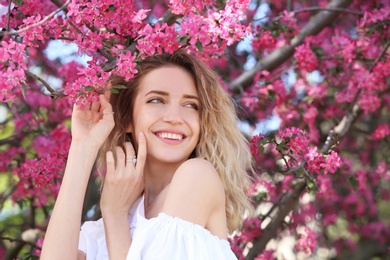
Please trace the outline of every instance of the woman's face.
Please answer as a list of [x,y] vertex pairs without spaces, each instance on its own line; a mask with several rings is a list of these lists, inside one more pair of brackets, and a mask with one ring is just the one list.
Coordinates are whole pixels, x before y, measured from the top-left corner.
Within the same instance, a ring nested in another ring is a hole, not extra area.
[[200,103],[194,80],[189,73],[182,68],[174,66],[164,66],[150,72],[141,80],[138,93],[134,102],[133,119],[133,125],[129,125],[128,132],[132,133],[136,140],[137,145],[138,134],[142,132],[146,135],[148,160],[155,160],[168,163],[181,163],[188,159],[198,142],[200,134]]

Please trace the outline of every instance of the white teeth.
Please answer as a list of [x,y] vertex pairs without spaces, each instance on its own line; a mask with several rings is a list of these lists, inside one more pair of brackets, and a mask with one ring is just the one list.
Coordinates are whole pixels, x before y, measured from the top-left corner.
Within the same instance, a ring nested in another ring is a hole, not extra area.
[[183,138],[183,136],[179,134],[169,133],[159,133],[158,136],[162,138],[167,139],[182,140]]

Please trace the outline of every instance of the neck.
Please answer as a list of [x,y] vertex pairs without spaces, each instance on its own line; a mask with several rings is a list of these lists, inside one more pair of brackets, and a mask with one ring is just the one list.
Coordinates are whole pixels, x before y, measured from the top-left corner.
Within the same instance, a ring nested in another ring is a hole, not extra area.
[[148,160],[145,165],[144,170],[144,187],[145,203],[148,205],[152,203],[155,197],[159,195],[170,183],[176,170],[180,164],[171,164],[160,162],[151,162],[151,160]]

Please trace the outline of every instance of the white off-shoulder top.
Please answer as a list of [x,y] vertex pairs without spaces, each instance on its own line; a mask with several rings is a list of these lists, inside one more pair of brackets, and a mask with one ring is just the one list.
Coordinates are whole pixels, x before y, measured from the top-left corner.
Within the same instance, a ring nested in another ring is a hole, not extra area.
[[[164,213],[160,213],[157,217],[149,219],[145,219],[144,208],[144,199],[142,196],[133,206],[129,213],[130,232],[132,239],[132,243],[127,256],[127,260],[198,260],[200,259],[205,260],[209,259],[216,260],[221,259],[225,260],[237,259],[230,247],[229,242],[216,236],[200,225],[175,217],[170,216]],[[79,243],[79,250],[83,251],[86,255],[86,260],[108,260],[109,258],[105,239],[103,219],[96,221],[89,221],[84,223],[81,228]]]

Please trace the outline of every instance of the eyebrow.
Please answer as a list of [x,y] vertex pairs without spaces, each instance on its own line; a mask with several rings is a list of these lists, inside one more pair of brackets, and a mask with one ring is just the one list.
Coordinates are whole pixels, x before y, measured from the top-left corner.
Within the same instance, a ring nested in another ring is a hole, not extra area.
[[[156,94],[165,96],[169,96],[169,93],[164,91],[156,90],[152,90],[145,94],[145,96],[152,94]],[[199,98],[197,96],[186,94],[183,95],[184,98],[195,99],[199,101]]]

